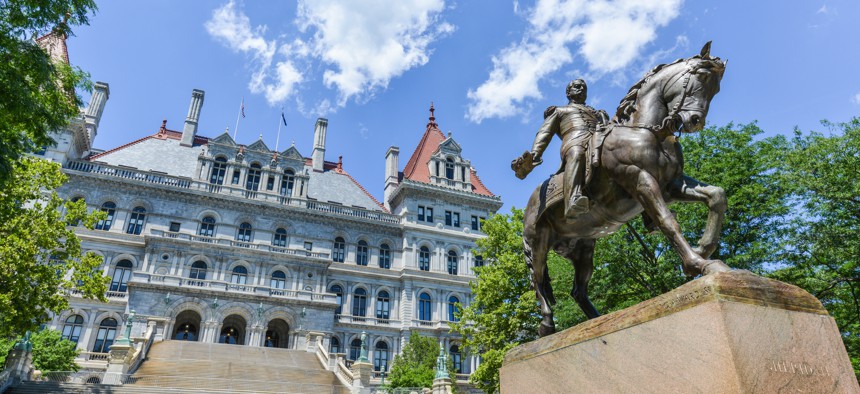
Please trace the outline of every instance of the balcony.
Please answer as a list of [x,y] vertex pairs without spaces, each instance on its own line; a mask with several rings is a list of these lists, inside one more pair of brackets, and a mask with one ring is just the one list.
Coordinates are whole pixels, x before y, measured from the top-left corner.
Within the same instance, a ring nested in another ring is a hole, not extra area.
[[[108,302],[126,302],[127,296],[127,292],[111,291],[106,291],[105,296],[108,300]],[[72,288],[65,293],[69,296],[79,298],[83,298],[83,294],[82,291],[76,288]]]
[[336,318],[338,323],[357,324],[376,326],[389,326],[393,324],[398,322],[398,320],[391,319],[389,318],[387,319],[365,316],[339,315],[338,314]]
[[315,252],[299,248],[293,248],[279,247],[268,244],[240,241],[230,239],[211,237],[199,235],[159,230],[152,230],[153,235],[165,238],[178,239],[194,242],[222,245],[248,249],[265,251],[290,255],[308,257],[320,259],[329,260],[330,254],[323,252]]
[[205,289],[218,292],[264,296],[293,300],[308,301],[315,301],[335,304],[337,299],[335,294],[325,293],[317,293],[312,291],[279,289],[270,287],[250,284],[240,284],[216,280],[195,279],[185,278],[173,275],[167,275],[153,274],[145,272],[136,272],[132,282],[140,282],[172,287],[185,288]]
[[86,161],[69,161],[66,166],[66,170],[82,173],[95,174],[174,188],[236,197],[280,205],[307,209],[313,211],[344,216],[383,223],[394,224],[400,223],[400,217],[383,212],[374,211],[356,207],[348,207],[341,205],[308,200],[300,198],[292,198],[269,192],[261,191],[250,191],[242,188],[225,185],[215,185],[190,178],[173,176],[136,169]]

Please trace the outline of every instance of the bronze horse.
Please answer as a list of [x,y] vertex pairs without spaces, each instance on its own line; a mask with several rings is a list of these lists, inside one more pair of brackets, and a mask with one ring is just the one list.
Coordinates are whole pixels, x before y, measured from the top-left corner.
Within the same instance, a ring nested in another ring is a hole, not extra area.
[[[609,235],[644,211],[645,215],[667,237],[682,260],[685,273],[694,276],[730,270],[721,260],[708,259],[717,247],[727,201],[724,189],[702,183],[684,174],[682,151],[674,132],[692,133],[702,129],[712,98],[718,91],[726,63],[710,56],[710,41],[704,47],[699,55],[658,66],[632,87],[621,103],[611,123],[596,134],[591,146],[603,145],[592,154],[595,164],[586,189],[592,204],[589,211],[571,221],[565,219],[563,205],[547,199],[551,190],[560,188],[559,174],[540,185],[531,196],[525,211],[523,236],[525,259],[531,271],[532,283],[541,307],[542,320],[538,334],[545,336],[555,332],[552,307],[555,303],[547,265],[547,254],[551,248],[571,262],[575,270],[575,279],[571,294],[589,319],[600,315],[589,299],[587,287],[593,272],[593,254],[596,239]],[[709,209],[707,225],[697,247],[692,247],[684,237],[668,205],[676,201],[706,203]]]

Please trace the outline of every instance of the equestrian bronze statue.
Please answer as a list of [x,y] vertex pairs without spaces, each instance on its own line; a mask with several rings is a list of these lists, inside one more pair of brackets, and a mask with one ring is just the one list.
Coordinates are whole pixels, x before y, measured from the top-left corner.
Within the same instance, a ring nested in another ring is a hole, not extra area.
[[[599,313],[589,300],[587,286],[593,272],[593,254],[596,239],[607,236],[640,214],[666,236],[682,260],[685,273],[692,276],[726,271],[730,268],[721,261],[709,258],[717,248],[727,200],[723,188],[705,184],[685,175],[681,146],[673,133],[692,133],[702,129],[713,97],[718,91],[726,64],[717,57],[710,57],[710,41],[698,55],[655,67],[633,86],[621,102],[612,120],[608,121],[602,112],[585,105],[586,93],[584,80],[573,81],[568,88],[568,106],[548,108],[532,149],[512,162],[512,168],[521,180],[541,161],[541,155],[555,133],[562,139],[562,169],[539,186],[531,196],[525,211],[523,237],[525,258],[531,272],[532,283],[541,307],[542,321],[538,331],[542,337],[555,332],[552,307],[555,303],[547,265],[547,254],[551,248],[571,262],[576,272],[571,294],[589,319],[598,317]],[[684,237],[668,205],[673,202],[700,202],[708,205],[709,213],[706,227],[697,247],[692,247]]]

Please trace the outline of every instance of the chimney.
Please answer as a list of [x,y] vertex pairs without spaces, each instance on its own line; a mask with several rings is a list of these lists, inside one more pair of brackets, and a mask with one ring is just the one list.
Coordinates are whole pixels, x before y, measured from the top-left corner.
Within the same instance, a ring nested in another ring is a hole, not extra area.
[[181,139],[180,145],[188,147],[192,146],[197,130],[200,114],[204,99],[204,91],[195,88],[192,92],[192,96],[188,113],[184,126]]
[[97,129],[105,107],[106,102],[109,98],[109,85],[104,82],[95,82],[93,92],[89,105],[85,111],[85,121],[88,133],[90,146],[84,150],[89,150],[97,134]]
[[312,166],[315,172],[316,171],[322,172],[324,170],[325,148],[326,137],[328,120],[325,118],[318,118],[316,122],[314,134],[314,145],[312,155]]
[[384,206],[391,211],[391,208],[389,202],[389,198],[399,183],[399,148],[395,146],[391,146],[386,153],[386,162],[384,194]]

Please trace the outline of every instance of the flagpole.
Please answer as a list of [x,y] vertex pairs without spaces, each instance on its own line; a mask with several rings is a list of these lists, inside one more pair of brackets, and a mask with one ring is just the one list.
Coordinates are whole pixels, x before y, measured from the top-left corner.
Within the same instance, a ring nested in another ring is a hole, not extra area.
[[[279,141],[281,126],[280,127],[281,121],[278,121],[278,129],[276,141],[276,148],[275,150],[277,153],[279,145]],[[282,108],[282,117],[283,115],[283,106]]]
[[233,139],[235,142],[239,124],[239,122],[241,118],[242,114],[242,109],[244,105],[244,98],[242,98],[242,100],[240,104],[240,110],[238,114],[237,113],[237,118],[236,127],[234,128],[234,132]]

